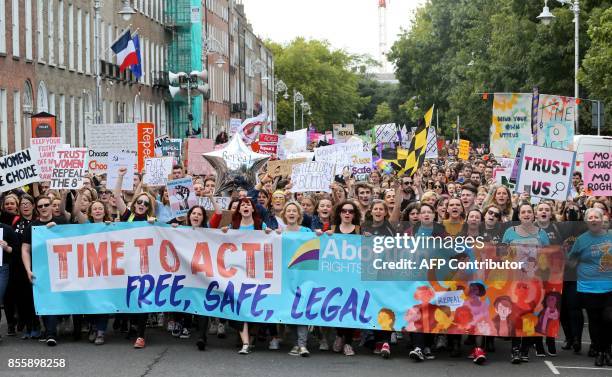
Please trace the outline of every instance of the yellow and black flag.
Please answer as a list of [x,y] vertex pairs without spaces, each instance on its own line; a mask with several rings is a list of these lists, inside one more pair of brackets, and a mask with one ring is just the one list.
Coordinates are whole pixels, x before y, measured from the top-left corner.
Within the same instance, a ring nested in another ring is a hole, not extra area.
[[428,131],[432,121],[433,111],[434,107],[432,106],[427,112],[424,117],[419,123],[419,125],[411,142],[410,146],[404,167],[400,172],[400,176],[405,173],[411,176],[415,174],[417,170],[421,167],[425,159],[426,152]]

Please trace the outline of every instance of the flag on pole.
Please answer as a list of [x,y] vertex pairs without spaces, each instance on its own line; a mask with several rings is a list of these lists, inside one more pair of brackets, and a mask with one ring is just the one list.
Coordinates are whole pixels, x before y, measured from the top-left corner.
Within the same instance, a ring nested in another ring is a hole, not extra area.
[[111,50],[116,54],[117,58],[117,63],[120,68],[120,72],[123,72],[127,68],[139,64],[139,60],[133,40],[132,40],[130,31],[126,29],[126,32],[119,37],[111,47]]
[[428,131],[431,124],[433,112],[433,106],[425,113],[424,119],[419,120],[419,125],[411,142],[405,162],[404,167],[399,173],[400,175],[406,173],[411,176],[415,174],[417,170],[421,167],[424,161],[426,153]]
[[137,57],[138,63],[134,65],[131,66],[130,69],[136,78],[136,79],[140,79],[142,75],[142,61],[139,42],[139,37],[136,33],[136,35],[134,35],[132,39],[135,49]]
[[242,123],[239,131],[241,135],[244,142],[248,145],[254,141],[258,139],[260,133],[271,133],[270,123],[268,117],[266,113],[262,113],[254,117],[245,119]]

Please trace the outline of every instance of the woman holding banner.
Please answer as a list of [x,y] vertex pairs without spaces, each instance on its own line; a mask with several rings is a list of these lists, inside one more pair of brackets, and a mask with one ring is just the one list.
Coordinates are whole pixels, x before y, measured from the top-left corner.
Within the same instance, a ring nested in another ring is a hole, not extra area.
[[[119,169],[119,173],[114,190],[114,195],[116,202],[117,211],[120,216],[120,221],[124,222],[143,221],[147,221],[152,224],[156,221],[155,214],[155,200],[148,192],[142,192],[134,196],[134,200],[128,209],[123,198],[121,189],[124,177],[127,172],[127,168],[123,167]],[[137,349],[145,348],[145,339],[144,339],[148,315],[147,312],[133,315],[131,321],[136,322],[137,332],[137,338],[133,346]]]

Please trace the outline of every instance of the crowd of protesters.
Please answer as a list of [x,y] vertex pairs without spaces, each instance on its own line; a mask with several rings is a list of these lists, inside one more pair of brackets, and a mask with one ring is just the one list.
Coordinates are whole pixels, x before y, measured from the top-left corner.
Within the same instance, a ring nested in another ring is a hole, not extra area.
[[[493,173],[499,162],[482,147],[472,150],[468,161],[456,160],[456,150],[450,145],[438,159],[427,160],[415,175],[384,174],[376,169],[362,182],[347,174],[336,177],[329,193],[291,193],[290,177],[274,177],[260,171],[260,183],[253,187],[238,187],[224,194],[232,197],[227,209],[216,205],[212,212],[199,205],[193,206],[185,217],[173,218],[166,189],[146,187],[137,173],[134,179],[134,191],[121,191],[125,169],[121,169],[116,187],[107,187],[104,176],[90,175],[85,178],[83,188],[75,191],[54,191],[44,182],[2,194],[0,220],[4,238],[0,242],[4,262],[0,267],[0,298],[8,327],[8,336],[39,340],[54,347],[58,340],[57,330],[69,325],[76,341],[87,331],[87,340],[96,345],[104,345],[110,323],[115,334],[122,333],[138,348],[145,347],[146,327],[163,326],[175,337],[185,339],[195,338],[198,350],[206,350],[208,336],[226,337],[228,326],[237,330],[240,354],[249,354],[262,343],[271,350],[278,350],[285,336],[294,332],[296,340],[290,355],[309,356],[308,344],[349,356],[359,352],[373,352],[387,359],[391,354],[391,347],[399,342],[408,344],[408,356],[416,362],[435,359],[440,353],[448,351],[452,357],[460,357],[465,344],[469,347],[467,354],[478,364],[484,363],[488,353],[495,352],[495,341],[511,340],[511,363],[518,364],[528,361],[531,349],[537,357],[556,356],[555,334],[542,338],[519,336],[502,314],[495,322],[498,336],[462,336],[460,331],[439,336],[419,330],[428,326],[397,331],[378,331],[238,322],[180,313],[92,315],[36,316],[31,284],[35,278],[31,261],[32,226],[143,221],[193,227],[286,232],[313,232],[318,235],[335,233],[391,236],[397,234],[453,236],[478,233],[494,244],[513,244],[562,245],[567,256],[566,269],[571,269],[577,278],[563,281],[560,314],[560,321],[565,341],[561,349],[581,354],[586,320],[591,342],[587,351],[597,366],[612,365],[612,281],[596,278],[612,268],[612,240],[609,228],[611,197],[586,196],[579,171],[574,173],[571,193],[567,201],[532,200],[528,194],[513,193],[508,187],[496,183]],[[192,176],[197,196],[213,198],[216,176]],[[493,304],[502,313],[516,304],[501,298]],[[172,179],[186,177],[184,166],[174,165]],[[231,210],[231,222],[222,225],[222,213]],[[481,290],[476,283],[473,288],[477,298]],[[427,298],[427,291],[417,293]]]

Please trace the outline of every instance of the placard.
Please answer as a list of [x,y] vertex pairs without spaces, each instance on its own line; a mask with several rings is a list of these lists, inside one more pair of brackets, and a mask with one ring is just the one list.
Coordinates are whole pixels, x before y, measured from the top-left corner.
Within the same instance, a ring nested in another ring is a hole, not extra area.
[[584,173],[583,180],[586,193],[590,196],[612,196],[612,183],[610,179],[612,174],[612,156],[611,152],[584,152]]
[[307,161],[306,158],[291,158],[293,159],[282,160],[278,160],[268,161],[267,166],[267,173],[273,178],[280,176],[287,176],[291,175],[293,166]]
[[354,125],[352,124],[334,124],[333,127],[333,131],[334,139],[339,143],[340,143],[344,142],[350,138],[354,135]]
[[230,137],[241,130],[242,120],[239,118],[230,118],[230,122],[229,135]]
[[389,124],[384,124],[375,126],[374,133],[375,131],[375,141],[378,145],[378,143],[396,142],[398,141],[397,129],[395,123],[391,123]]
[[39,170],[37,162],[40,158],[38,153],[38,149],[33,147],[5,156],[0,156],[0,192],[5,192],[32,183],[40,181],[39,174]]
[[497,157],[504,157],[511,158],[516,155],[517,150],[523,143],[532,144],[531,114],[532,94],[510,93],[495,93],[493,104],[492,120],[490,134],[490,151]]
[[331,163],[335,165],[335,174],[340,175],[346,169],[351,169],[354,156],[363,151],[363,143],[340,143],[342,144],[337,144],[315,148],[314,152],[316,161]]
[[171,210],[174,217],[177,217],[186,215],[191,207],[195,206],[198,202],[193,186],[193,180],[189,177],[168,181],[167,186]]
[[114,190],[119,174],[119,169],[125,167],[127,171],[123,179],[121,189],[125,191],[130,191],[134,189],[134,181],[136,157],[135,153],[116,151],[112,151],[108,153],[107,178],[106,187],[111,190]]
[[152,123],[137,123],[138,152],[138,156],[137,165],[138,172],[142,172],[144,167],[144,163],[145,159],[155,157],[155,125]]
[[568,150],[572,150],[573,146],[575,115],[575,99],[571,97],[541,94],[538,101],[539,107],[537,115],[538,122],[537,133],[537,144],[546,147]]
[[162,135],[162,136],[155,138],[155,155],[158,157],[162,156],[162,147],[165,143],[169,142],[170,138],[168,135]]
[[136,123],[114,123],[112,124],[86,124],[86,146],[88,149],[88,170],[93,173],[102,174],[107,170],[109,152],[114,151],[131,152],[135,154],[138,152],[138,132]]
[[461,139],[459,142],[459,147],[458,145],[459,150],[458,154],[458,158],[463,160],[467,160],[469,159],[470,145],[470,141]]
[[519,165],[516,189],[518,193],[527,192],[532,196],[545,199],[566,200],[572,185],[572,175],[575,162],[575,152],[524,144],[522,147],[522,157]]
[[168,176],[172,173],[173,161],[173,157],[157,157],[155,158],[149,158],[145,160],[145,173],[143,177],[143,183],[149,186],[165,186],[168,181]]
[[[231,201],[231,197],[213,197],[213,199],[218,205],[221,210],[227,210]],[[213,211],[214,207],[212,202],[209,197],[198,197],[198,205],[202,206],[203,207],[208,211]]]
[[198,175],[208,175],[214,173],[214,169],[204,158],[201,154],[213,151],[215,146],[214,140],[203,138],[194,138],[186,140],[186,159],[185,164],[189,174]]
[[170,139],[161,146],[162,152],[162,156],[170,157],[174,157],[174,163],[178,164],[181,163],[182,157],[182,139]]
[[369,177],[372,172],[372,151],[361,151],[351,156],[352,160],[351,167],[351,173],[357,181],[366,181]]
[[315,192],[319,191],[326,192],[331,192],[330,187],[334,178],[334,164],[326,162],[314,161],[298,164],[293,166],[291,177],[291,184],[292,182],[291,192]]
[[39,167],[39,177],[41,181],[48,181],[51,179],[51,175],[53,168],[53,162],[55,150],[61,143],[61,138],[57,137],[46,138],[41,137],[37,138],[32,138],[30,142],[32,148],[38,150],[39,156],[37,163]]
[[83,178],[85,177],[87,148],[57,148],[55,151],[54,157],[50,188],[53,189],[66,189],[73,190],[80,189],[83,185]]
[[427,143],[425,159],[437,159],[438,157],[438,146],[437,139],[436,128],[432,126],[428,126]]
[[263,134],[259,134],[259,149],[258,153],[266,154],[270,155],[277,154],[278,144],[279,140],[279,136],[274,134],[267,134],[261,133]]

